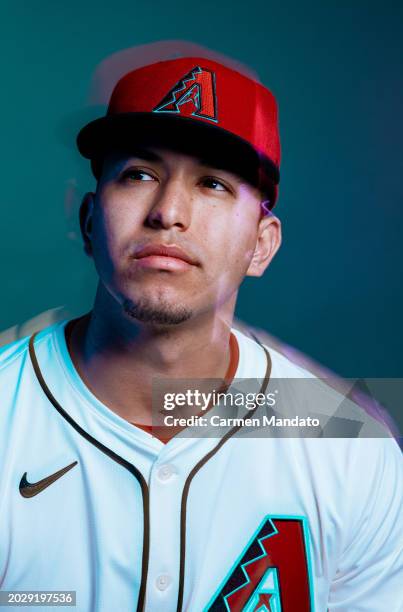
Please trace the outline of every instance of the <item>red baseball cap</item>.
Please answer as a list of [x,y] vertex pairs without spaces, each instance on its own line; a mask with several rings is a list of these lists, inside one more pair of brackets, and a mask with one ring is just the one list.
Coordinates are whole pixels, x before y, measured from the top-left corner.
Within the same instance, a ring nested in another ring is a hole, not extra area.
[[269,208],[273,207],[277,198],[279,178],[280,148],[277,105],[273,94],[259,82],[216,61],[201,57],[185,57],[158,62],[133,70],[120,79],[113,90],[106,115],[87,124],[79,133],[77,139],[78,149],[83,156],[93,161],[100,158],[113,147],[154,140],[191,152],[209,156],[218,167],[225,167],[239,173],[269,194]]

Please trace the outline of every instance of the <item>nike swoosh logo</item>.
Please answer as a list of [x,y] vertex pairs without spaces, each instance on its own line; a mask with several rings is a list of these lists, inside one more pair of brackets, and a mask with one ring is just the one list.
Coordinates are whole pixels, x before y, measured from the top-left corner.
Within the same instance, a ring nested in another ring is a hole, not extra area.
[[75,461],[67,466],[35,483],[28,482],[27,478],[27,472],[24,473],[21,479],[19,486],[19,490],[21,495],[26,498],[29,498],[34,496],[41,492],[61,477],[79,462]]

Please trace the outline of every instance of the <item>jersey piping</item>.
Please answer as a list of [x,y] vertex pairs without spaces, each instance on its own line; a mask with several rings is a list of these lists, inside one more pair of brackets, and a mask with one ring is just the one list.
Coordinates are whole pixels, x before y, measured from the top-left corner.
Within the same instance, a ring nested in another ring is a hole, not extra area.
[[80,435],[113,460],[127,469],[137,480],[141,488],[143,504],[143,547],[142,558],[141,581],[137,606],[136,611],[141,612],[144,608],[149,557],[150,524],[149,501],[149,491],[148,486],[141,472],[133,465],[97,440],[77,424],[61,406],[51,392],[45,381],[39,366],[35,352],[34,343],[37,333],[30,337],[29,346],[29,353],[35,374],[42,389],[48,399],[60,414]]
[[[39,332],[35,332],[29,340],[29,354],[33,369],[40,386],[47,398],[60,414],[73,428],[79,434],[107,456],[128,470],[137,480],[141,489],[143,504],[143,542],[141,580],[136,612],[144,612],[150,549],[150,500],[149,489],[146,481],[139,469],[97,440],[81,427],[61,406],[50,390],[43,376],[36,355],[34,345],[35,339]],[[182,612],[183,606],[186,545],[186,521],[187,501],[191,484],[194,477],[198,472],[242,426],[240,425],[231,429],[223,437],[218,444],[195,465],[189,474],[185,482],[182,494],[181,505],[180,530],[180,561],[177,612]],[[265,354],[267,365],[264,379],[259,393],[264,393],[270,380],[271,368],[271,359],[268,350],[258,342]],[[251,412],[251,417],[256,409]]]
[[[225,434],[218,444],[194,466],[186,480],[184,486],[181,503],[181,525],[180,548],[180,565],[179,588],[178,595],[177,612],[181,612],[183,606],[184,584],[185,567],[186,545],[186,519],[187,501],[191,483],[194,477],[198,472],[207,462],[207,461],[217,453],[229,438],[233,436],[242,426],[240,425],[235,427]],[[268,351],[262,344],[261,346],[265,353],[267,364],[265,375],[261,388],[259,392],[264,393],[269,383],[271,371],[271,359]],[[252,417],[257,407],[249,414]]]

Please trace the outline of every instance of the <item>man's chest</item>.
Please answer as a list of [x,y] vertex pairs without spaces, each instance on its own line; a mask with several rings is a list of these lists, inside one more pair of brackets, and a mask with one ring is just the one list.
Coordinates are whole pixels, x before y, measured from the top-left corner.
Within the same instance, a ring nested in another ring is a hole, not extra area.
[[[39,409],[38,418],[13,448],[2,486],[2,517],[0,568],[3,589],[36,590],[76,590],[78,610],[144,610],[252,610],[267,599],[267,610],[288,612],[297,600],[300,610],[312,610],[315,602],[326,602],[328,585],[338,551],[340,517],[330,491],[311,475],[309,461],[301,465],[297,446],[293,455],[291,442],[233,439],[226,442],[185,440],[180,444],[169,444],[157,454],[137,443],[129,446],[123,439],[108,446],[106,436],[87,428],[76,428],[55,413],[42,422]],[[117,452],[126,446],[125,453]]]

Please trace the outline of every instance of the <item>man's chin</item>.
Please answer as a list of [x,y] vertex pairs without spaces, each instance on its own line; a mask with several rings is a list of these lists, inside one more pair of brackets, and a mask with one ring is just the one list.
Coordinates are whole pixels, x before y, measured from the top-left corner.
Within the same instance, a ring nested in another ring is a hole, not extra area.
[[134,301],[126,298],[122,303],[125,314],[131,318],[143,323],[147,323],[157,325],[178,325],[187,321],[192,317],[193,312],[185,307],[167,303],[153,304],[147,301]]

